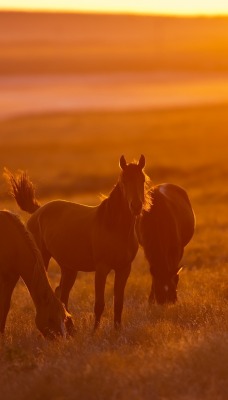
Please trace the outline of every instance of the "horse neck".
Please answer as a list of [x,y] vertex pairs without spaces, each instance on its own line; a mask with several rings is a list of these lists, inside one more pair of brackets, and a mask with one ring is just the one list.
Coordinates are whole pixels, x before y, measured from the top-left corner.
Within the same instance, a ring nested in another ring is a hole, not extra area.
[[[37,310],[39,307],[43,307],[49,303],[51,299],[55,299],[55,297],[50,286],[43,263],[42,257],[31,235],[22,222],[18,216],[7,211],[5,213],[14,225],[17,232],[17,236],[18,256],[18,268],[20,275],[25,283],[29,291],[34,303]],[[20,255],[23,254],[23,257]]]
[[131,228],[135,221],[135,217],[133,217],[129,209],[129,207],[124,197],[119,183],[118,182],[106,200],[105,199],[106,205],[106,210],[105,217],[109,223],[110,226],[117,229],[125,230],[128,232],[130,228]]
[[48,280],[47,275],[42,262],[40,254],[37,254],[33,266],[29,265],[29,268],[27,268],[25,273],[21,272],[21,276],[25,283],[29,291],[34,303],[36,309],[38,312],[40,308],[42,309],[48,306],[53,299],[54,301],[54,295]]

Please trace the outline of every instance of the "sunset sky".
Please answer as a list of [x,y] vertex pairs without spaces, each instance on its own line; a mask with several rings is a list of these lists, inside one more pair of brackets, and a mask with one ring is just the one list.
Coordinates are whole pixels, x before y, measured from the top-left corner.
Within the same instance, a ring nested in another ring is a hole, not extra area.
[[33,0],[31,3],[31,0],[0,0],[0,9],[6,9],[10,10],[14,9],[19,10],[50,10],[75,11],[118,12],[165,14],[185,14],[189,15],[196,14],[201,15],[228,14],[228,0],[193,0],[189,1],[177,0],[161,0],[157,1],[153,0],[109,0],[111,1],[103,0],[79,0],[75,1],[71,0]]

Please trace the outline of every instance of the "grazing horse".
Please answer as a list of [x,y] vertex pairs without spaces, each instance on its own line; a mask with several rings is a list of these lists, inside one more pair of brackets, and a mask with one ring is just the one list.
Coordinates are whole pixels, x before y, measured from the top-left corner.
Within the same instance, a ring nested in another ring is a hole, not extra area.
[[36,309],[36,316],[35,320],[37,327],[44,336],[52,339],[58,335],[65,336],[66,333],[65,320],[70,317],[59,300],[54,294],[48,281],[42,258],[38,249],[31,235],[16,215],[8,211],[0,211],[0,333],[4,333],[5,324],[9,310],[12,293],[19,278],[21,276],[25,283],[30,293]]
[[159,304],[170,303],[175,303],[177,300],[177,287],[181,268],[179,264],[183,256],[184,248],[189,242],[193,236],[195,225],[195,217],[188,195],[184,189],[174,184],[165,183],[155,186],[150,192],[152,205],[149,211],[143,211],[137,226],[137,234],[140,243],[143,247],[145,255],[149,263],[152,280],[151,292],[149,298],[149,303],[154,303],[155,301]]
[[[121,169],[119,180],[109,195],[97,206],[89,206],[61,200],[50,201],[41,207],[36,199],[33,185],[26,174],[24,173],[15,178],[8,170],[7,175],[11,185],[12,193],[20,208],[32,214],[27,224],[28,228],[32,233],[44,259],[46,269],[52,256],[61,267],[61,280],[56,292],[68,310],[69,293],[76,279],[77,271],[95,271],[95,319],[94,330],[98,327],[105,306],[104,293],[107,275],[111,270],[115,270],[114,295],[114,328],[120,327],[125,287],[131,268],[131,264],[138,250],[138,243],[135,228],[136,221],[143,209],[149,209],[149,204],[147,195],[149,178],[144,174],[145,159],[142,154],[138,163],[126,163],[125,156],[121,156],[119,165]],[[69,326],[68,330],[74,329]]]

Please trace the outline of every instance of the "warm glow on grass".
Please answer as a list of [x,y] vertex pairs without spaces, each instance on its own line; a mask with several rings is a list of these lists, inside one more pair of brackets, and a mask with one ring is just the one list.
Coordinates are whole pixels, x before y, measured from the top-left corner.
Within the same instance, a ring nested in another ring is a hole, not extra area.
[[[228,106],[214,108],[192,108],[183,110],[156,112],[57,114],[19,118],[0,122],[1,142],[1,163],[14,171],[20,168],[27,169],[39,192],[42,205],[47,201],[41,196],[46,195],[52,200],[59,197],[85,203],[89,199],[92,204],[96,204],[101,182],[106,183],[109,172],[111,177],[106,193],[112,188],[118,173],[117,161],[123,152],[129,160],[145,151],[147,163],[146,170],[155,183],[167,181],[177,183],[186,188],[196,213],[197,225],[195,234],[185,251],[183,262],[186,266],[181,273],[178,293],[179,299],[178,304],[165,307],[154,305],[149,309],[147,302],[150,288],[149,269],[141,250],[136,256],[126,288],[123,315],[123,329],[118,333],[114,332],[112,325],[113,311],[113,273],[108,276],[106,288],[106,306],[100,329],[96,334],[92,335],[94,299],[94,273],[81,273],[70,294],[70,309],[75,319],[77,330],[75,337],[55,342],[44,341],[40,338],[34,323],[34,308],[29,294],[21,281],[14,292],[6,328],[5,339],[0,342],[0,376],[1,398],[9,400],[40,399],[121,400],[182,399],[206,400],[227,398],[227,366],[228,332],[227,249],[228,236],[227,189],[225,184],[227,177],[227,156]],[[7,194],[2,177],[0,193],[6,197],[0,200],[3,207],[20,212]],[[48,273],[53,289],[59,282],[59,267],[52,261]],[[74,192],[81,187],[85,191],[86,179],[93,193],[80,196]],[[70,186],[72,198],[68,198]]]
[[136,1],[126,0],[117,0],[113,1],[99,0],[78,0],[77,2],[70,0],[55,0],[57,1],[49,0],[34,0],[32,3],[28,0],[8,0],[7,2],[4,0],[0,0],[0,9],[33,10],[70,11],[83,11],[88,12],[92,11],[99,12],[113,12],[136,13],[168,14],[185,15],[212,15],[219,14],[221,15],[228,14],[228,4],[227,0],[219,0],[215,1],[203,0],[199,2],[198,0],[193,0],[190,2],[185,2],[182,0],[162,0],[158,2],[151,2],[147,0]]

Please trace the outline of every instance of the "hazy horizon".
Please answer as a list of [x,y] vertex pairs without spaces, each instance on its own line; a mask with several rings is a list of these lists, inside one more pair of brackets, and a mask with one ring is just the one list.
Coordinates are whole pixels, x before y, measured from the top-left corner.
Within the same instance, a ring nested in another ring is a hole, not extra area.
[[51,1],[45,0],[35,1],[32,3],[26,0],[8,0],[6,5],[4,0],[0,0],[0,11],[14,11],[41,12],[74,13],[111,14],[143,15],[180,16],[228,16],[228,5],[223,0],[219,0],[215,3],[209,3],[205,0],[200,2],[194,0],[190,3],[184,3],[177,0],[173,1],[171,5],[168,0],[162,0],[157,4],[150,4],[145,0],[141,0],[140,5],[133,3],[129,0],[117,0],[114,2],[111,1],[107,3],[102,0],[84,0],[80,2],[80,0],[75,5],[69,0],[64,1],[60,0],[55,1],[54,6]]

